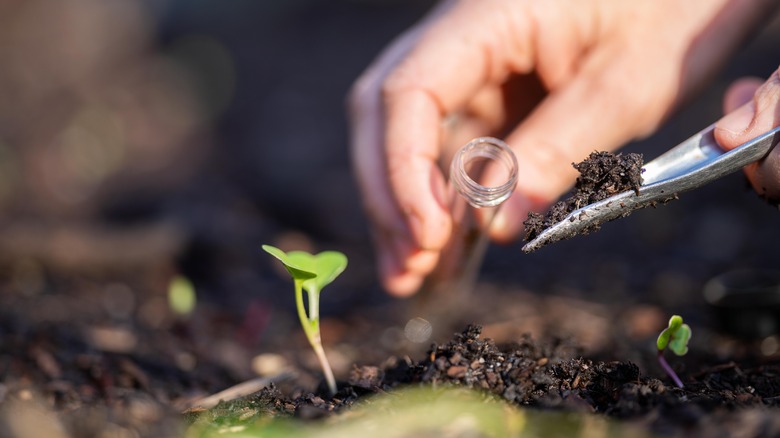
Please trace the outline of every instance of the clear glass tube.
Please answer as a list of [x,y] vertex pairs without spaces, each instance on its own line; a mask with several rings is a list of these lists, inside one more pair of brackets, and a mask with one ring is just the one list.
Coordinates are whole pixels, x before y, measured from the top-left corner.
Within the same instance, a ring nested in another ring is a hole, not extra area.
[[517,159],[507,144],[497,138],[481,137],[471,141],[460,149],[453,158],[449,170],[448,199],[453,222],[450,238],[442,251],[436,268],[427,276],[410,309],[411,314],[404,330],[407,340],[420,345],[434,335],[438,336],[444,329],[452,329],[464,306],[468,306],[469,296],[474,288],[489,240],[487,232],[502,203],[511,196],[517,182]]
[[412,311],[427,319],[437,319],[428,308],[438,308],[444,311],[451,310],[451,306],[444,306],[444,303],[462,303],[474,287],[489,240],[487,231],[501,205],[513,192],[516,185],[518,168],[516,157],[507,144],[497,138],[481,137],[471,141],[460,149],[453,158],[449,170],[449,203],[453,221],[451,237],[441,253],[440,259],[435,269],[426,279],[418,294],[418,306]]

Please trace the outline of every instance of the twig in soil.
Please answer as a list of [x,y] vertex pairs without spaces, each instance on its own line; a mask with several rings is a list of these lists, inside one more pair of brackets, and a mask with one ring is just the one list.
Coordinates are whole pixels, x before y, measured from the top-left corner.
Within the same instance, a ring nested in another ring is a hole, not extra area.
[[294,373],[286,372],[270,377],[262,377],[249,380],[238,384],[216,393],[191,402],[184,411],[188,411],[194,409],[208,409],[212,408],[222,401],[228,401],[243,397],[257,392],[271,384],[294,377]]

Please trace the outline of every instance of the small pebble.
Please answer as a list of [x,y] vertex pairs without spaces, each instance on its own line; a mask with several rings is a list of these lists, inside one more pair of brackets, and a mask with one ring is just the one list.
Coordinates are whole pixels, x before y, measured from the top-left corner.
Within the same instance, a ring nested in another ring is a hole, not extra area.
[[467,371],[467,367],[465,366],[451,366],[447,371],[447,373],[448,377],[455,378],[460,378],[465,377]]
[[270,353],[264,353],[266,354],[261,354],[254,357],[251,362],[251,367],[254,372],[260,376],[271,376],[280,374],[288,367],[288,363],[284,357],[278,354]]

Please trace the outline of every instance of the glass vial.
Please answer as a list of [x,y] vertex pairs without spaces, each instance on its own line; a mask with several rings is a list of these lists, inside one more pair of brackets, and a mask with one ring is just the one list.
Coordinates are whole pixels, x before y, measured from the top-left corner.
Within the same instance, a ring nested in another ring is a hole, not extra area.
[[471,141],[460,149],[453,158],[449,170],[449,205],[453,220],[452,236],[441,253],[440,259],[435,269],[426,279],[420,291],[420,298],[426,301],[438,301],[437,306],[442,305],[436,297],[445,298],[447,302],[463,300],[473,288],[489,241],[487,231],[501,205],[513,193],[517,180],[518,165],[515,155],[506,143],[498,139],[490,137],[480,137]]

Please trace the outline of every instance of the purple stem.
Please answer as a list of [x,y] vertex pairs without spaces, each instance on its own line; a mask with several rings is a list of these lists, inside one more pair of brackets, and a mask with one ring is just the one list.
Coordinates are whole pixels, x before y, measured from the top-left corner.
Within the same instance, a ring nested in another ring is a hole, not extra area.
[[665,359],[663,355],[663,350],[659,350],[657,355],[659,363],[668,375],[673,379],[675,383],[679,388],[683,388],[683,383],[672,368]]

